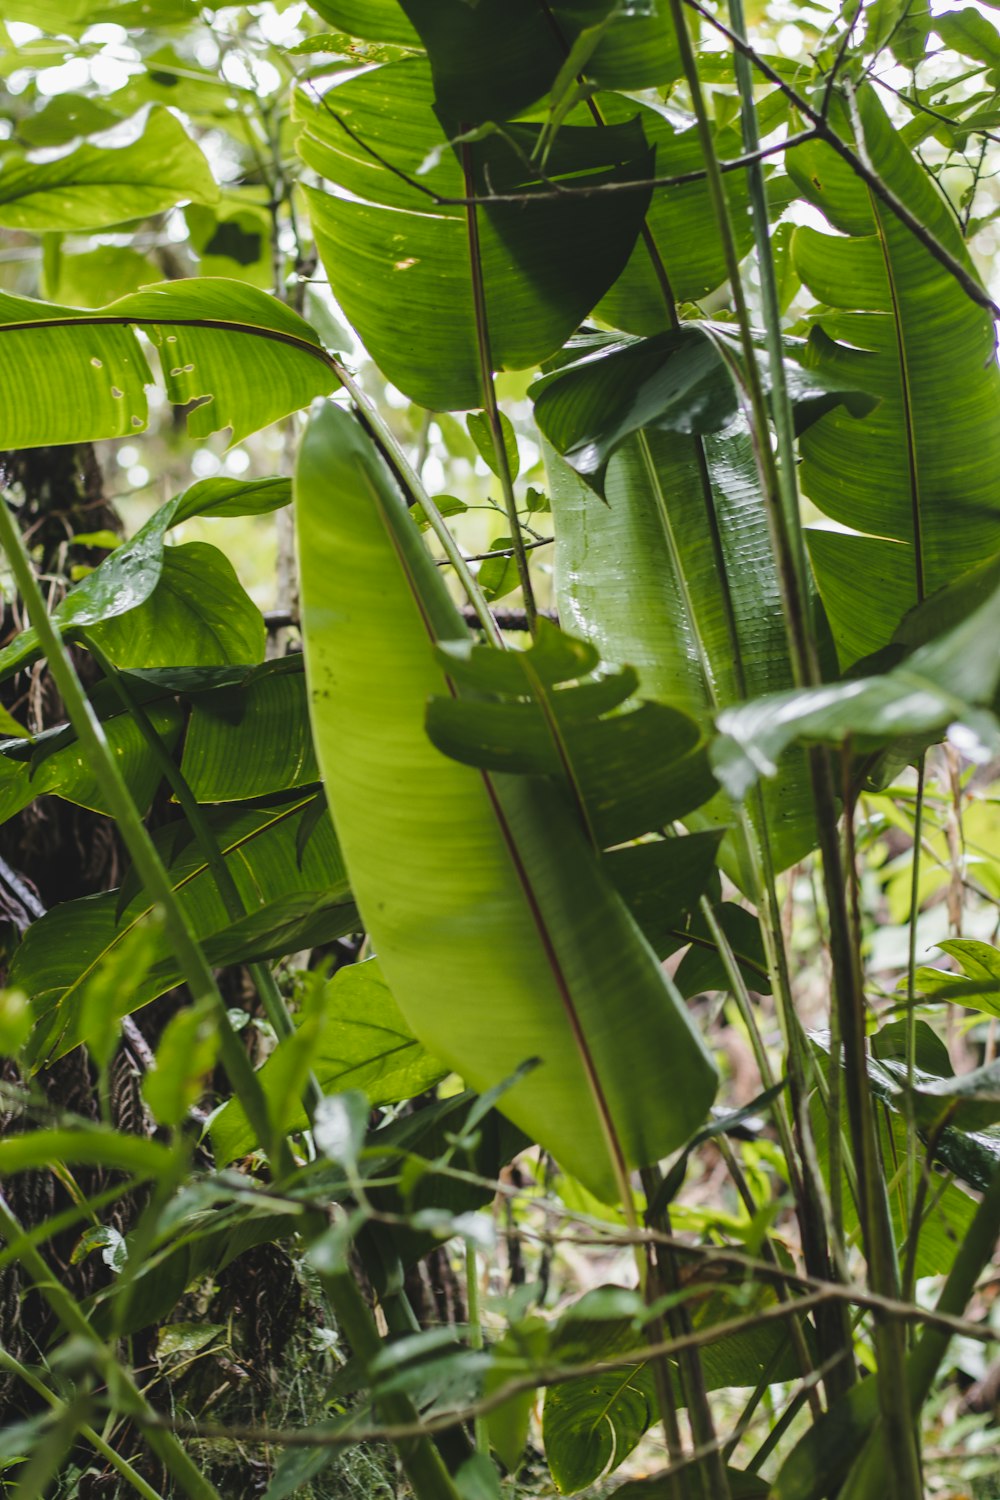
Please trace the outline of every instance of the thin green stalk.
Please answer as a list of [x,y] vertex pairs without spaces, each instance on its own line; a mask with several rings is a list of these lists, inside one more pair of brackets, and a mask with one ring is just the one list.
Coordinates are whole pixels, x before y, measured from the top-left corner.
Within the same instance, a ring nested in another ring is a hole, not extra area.
[[764,491],[768,521],[784,605],[795,680],[799,685],[810,682],[816,675],[815,647],[809,627],[809,612],[804,580],[797,568],[800,549],[789,533],[769,436],[768,410],[758,364],[723,181],[684,9],[684,0],[670,0],[670,9],[678,42],[683,70],[691,96],[706,175],[706,182],[722,243],[724,261],[740,335],[743,358],[743,377],[752,415],[751,428]]
[[[469,1341],[470,1347],[476,1351],[484,1349],[484,1341],[479,1301],[478,1268],[477,1252],[472,1240],[466,1242],[465,1251]],[[478,1452],[488,1458],[490,1451],[489,1427],[485,1417],[477,1416],[474,1422],[475,1444]]]
[[[870,1282],[875,1292],[894,1298],[898,1292],[896,1258],[873,1105],[868,1080],[864,993],[859,952],[846,898],[848,875],[843,864],[828,755],[821,756],[828,774],[819,767],[813,781],[829,918],[835,997],[839,1009],[844,1046],[847,1105],[859,1189],[858,1204]],[[905,1391],[905,1333],[897,1323],[876,1317],[875,1338],[878,1369],[878,1392],[888,1440],[899,1461],[891,1473],[890,1493],[898,1500],[918,1500],[922,1493],[916,1434]],[[853,805],[844,811],[849,838],[853,823]]]
[[[322,1283],[338,1323],[366,1375],[383,1347],[374,1319],[350,1274],[344,1271],[320,1274]],[[460,1500],[459,1494],[432,1439],[427,1435],[396,1439],[394,1444],[404,1470],[419,1500]],[[387,1394],[376,1398],[389,1426],[408,1426],[419,1423],[419,1417],[410,1399],[405,1395]]]
[[[247,909],[234,878],[203,811],[181,770],[167,749],[144,707],[136,697],[121,674],[88,632],[82,631],[81,639],[107,679],[111,682],[124,707],[141,733],[184,814],[207,866],[211,873],[230,920],[239,921],[247,915]],[[295,1034],[295,1024],[270,968],[266,963],[258,962],[247,966],[263,1005],[268,1020],[281,1040]],[[315,1077],[310,1071],[306,1087],[306,1112],[310,1114],[324,1095]]]
[[[803,619],[811,625],[806,554],[799,517],[799,503],[796,480],[794,423],[786,378],[781,330],[781,310],[770,238],[770,221],[766,183],[762,166],[758,160],[747,167],[747,179],[760,282],[765,340],[771,378],[772,412],[777,443],[777,476],[779,495],[784,514],[784,525],[803,603]],[[734,49],[734,68],[741,101],[741,116],[745,154],[755,154],[761,145],[754,98],[752,69],[748,56]],[[727,0],[733,33],[745,41],[746,33],[743,0]]]
[[[668,1357],[660,1355],[652,1360],[653,1377],[661,1423],[663,1428],[670,1465],[665,1481],[667,1500],[691,1500],[691,1475],[686,1464],[672,1373]],[[651,1306],[667,1293],[669,1286],[676,1283],[676,1261],[672,1266],[668,1247],[647,1244],[642,1252],[635,1246],[636,1264],[646,1303]],[[649,1168],[641,1174],[647,1203],[646,1219],[648,1223],[650,1206],[656,1199],[662,1179],[658,1169]],[[649,1325],[653,1344],[665,1343],[665,1319],[658,1315]],[[666,1319],[672,1339],[680,1332],[671,1308]],[[679,1366],[678,1375],[683,1387],[683,1373]]]
[[925,789],[926,756],[921,754],[917,767],[917,783],[913,834],[907,968],[907,1004],[905,1026],[905,1046],[906,1080],[905,1111],[907,1144],[906,1205],[907,1215],[912,1217],[917,1186],[917,1134],[914,1110],[914,1090],[916,1059],[916,1015],[915,1010],[917,951],[917,923],[920,900],[920,859]]
[[[725,1134],[720,1134],[716,1139],[716,1143],[743,1204],[752,1221],[757,1213],[757,1205],[732,1146]],[[792,1318],[789,1323],[789,1333],[801,1374],[804,1378],[814,1374],[814,1368],[802,1326],[797,1318]],[[760,1257],[776,1267],[780,1265],[777,1254],[769,1236],[764,1235],[760,1247]],[[814,1385],[810,1385],[808,1391],[809,1403],[814,1417],[818,1418],[823,1413],[819,1394]],[[773,1287],[779,1301],[790,1301],[789,1289],[782,1281],[776,1280]]]
[[[141,1424],[143,1416],[154,1419],[154,1413],[130,1371],[116,1361],[110,1350],[95,1334],[87,1318],[73,1297],[54,1276],[38,1250],[25,1242],[19,1257],[36,1289],[50,1307],[66,1333],[83,1341],[92,1350],[95,1370],[104,1378],[115,1384],[125,1397],[130,1411]],[[159,1427],[148,1426],[147,1435],[150,1446],[185,1494],[193,1500],[221,1500],[217,1490],[198,1470],[174,1434]],[[0,1235],[8,1242],[25,1240],[23,1228],[0,1193]]]
[[[152,901],[162,908],[168,935],[195,1001],[206,1000],[213,1005],[219,1030],[221,1061],[260,1141],[270,1142],[271,1127],[264,1095],[246,1053],[230,1021],[228,1009],[174,891],[163,864],[128,789],[117,760],[109,746],[101,724],[85,694],[63,638],[50,619],[23,538],[6,502],[0,497],[0,545],[7,556],[11,570],[79,743]],[[287,1145],[279,1153],[284,1165],[291,1165]]]
[[[161,1494],[151,1486],[125,1458],[92,1427],[86,1423],[81,1423],[77,1429],[81,1437],[145,1500],[163,1500]],[[67,1403],[58,1396],[30,1369],[21,1363],[0,1345],[0,1367],[21,1379],[56,1412],[61,1415],[68,1411]]]
[[[972,1222],[960,1245],[935,1308],[938,1313],[961,1316],[973,1295],[979,1275],[992,1260],[1000,1231],[1000,1174],[997,1170],[982,1198]],[[931,1392],[935,1378],[953,1335],[940,1325],[926,1325],[907,1363],[904,1388],[915,1420]],[[892,1478],[897,1455],[884,1435],[876,1430],[868,1440],[840,1495],[840,1500],[880,1500]],[[918,1489],[913,1495],[922,1496],[923,1491]]]
[[[933,1163],[941,1135],[950,1122],[954,1106],[942,1113],[929,1136],[921,1175],[909,1214],[905,1260],[901,1283],[901,1296],[907,1300],[912,1300],[914,1295],[917,1259],[926,1201],[933,1178]],[[941,1184],[941,1192],[948,1183],[946,1177]]]
[[[473,202],[466,209],[469,249],[483,400],[493,442],[496,464],[509,523],[511,538],[529,629],[532,635],[536,634],[537,610],[516,502],[495,389],[489,329],[479,236],[478,210]],[[470,143],[463,142],[461,149],[466,194],[471,198],[475,191]]]
[[[688,1405],[688,1414],[695,1447],[705,1453],[704,1472],[700,1463],[696,1471],[700,1488],[705,1500],[730,1500],[731,1492],[723,1454],[717,1438],[699,1350],[684,1348],[679,1352],[678,1365]],[[666,1246],[649,1247],[658,1277],[662,1282],[663,1290],[669,1293],[680,1290],[679,1269],[675,1258]],[[690,1314],[681,1302],[666,1314],[672,1338],[683,1338],[691,1333]],[[658,1166],[644,1168],[640,1174],[648,1205],[658,1198],[663,1179]],[[672,1234],[669,1207],[663,1206],[650,1226],[666,1235]],[[660,1358],[669,1382],[669,1365],[665,1358]]]

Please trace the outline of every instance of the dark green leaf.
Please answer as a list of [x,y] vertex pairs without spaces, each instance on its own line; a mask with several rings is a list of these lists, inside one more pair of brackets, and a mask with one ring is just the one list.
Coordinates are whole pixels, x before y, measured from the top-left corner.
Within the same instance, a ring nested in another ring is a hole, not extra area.
[[39,162],[9,154],[4,156],[0,190],[0,224],[10,229],[38,231],[94,229],[161,212],[182,201],[215,202],[220,194],[205,157],[171,111],[154,107],[143,123],[142,133],[132,143],[115,147],[85,143],[53,160]]
[[[459,127],[445,130],[434,111],[430,74],[425,62],[413,59],[379,67],[336,86],[319,103],[297,94],[294,111],[304,128],[298,147],[306,163],[323,175],[340,194],[307,191],[317,243],[337,301],[388,378],[413,399],[436,410],[481,409],[486,403],[478,342],[467,209],[460,204],[441,204],[425,194],[461,199],[469,195],[459,158],[449,142]],[[472,193],[517,192],[528,200],[477,209],[486,314],[494,366],[503,369],[528,368],[557,350],[621,272],[632,249],[648,199],[648,190],[625,193],[611,216],[597,195],[572,192],[586,186],[648,177],[651,154],[635,121],[601,130],[583,126],[563,127],[546,161],[547,180],[567,179],[568,191],[556,197],[526,160],[539,139],[540,125],[519,124],[469,143]],[[376,162],[365,145],[392,164],[394,172]],[[374,267],[392,266],[391,278],[372,273]],[[571,254],[571,246],[586,243],[587,256]],[[403,180],[398,172],[422,185],[425,192]]]

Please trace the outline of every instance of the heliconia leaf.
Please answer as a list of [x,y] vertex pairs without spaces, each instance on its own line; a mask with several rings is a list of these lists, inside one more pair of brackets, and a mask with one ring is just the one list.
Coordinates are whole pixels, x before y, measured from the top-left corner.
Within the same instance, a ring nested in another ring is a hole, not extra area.
[[[94,310],[65,307],[3,293],[0,299],[0,446],[11,449],[136,435],[147,427],[146,387],[155,381],[134,330],[141,327],[159,348],[163,380],[169,399],[180,405],[208,395],[189,415],[189,431],[199,438],[229,426],[235,442],[336,388],[338,379],[315,331],[284,303],[244,283],[215,277],[161,283]],[[40,405],[32,394],[43,388],[50,396]]]
[[[105,814],[110,813],[100,780],[83,757],[74,735],[60,727],[28,741],[4,741],[0,747],[0,823],[9,819],[46,793]],[[161,770],[133,719],[120,712],[104,721],[104,730],[138,807],[147,810],[162,778]],[[150,716],[167,749],[172,749],[179,737],[183,719],[175,704],[158,705]]]
[[705,329],[692,325],[649,338],[606,342],[534,385],[536,420],[544,435],[573,468],[600,493],[611,456],[629,436],[641,431],[691,435],[717,432],[735,422],[738,411],[737,393],[731,372],[718,346]]
[[[834,237],[804,225],[794,234],[793,251],[798,274],[822,304],[813,341],[815,366],[845,375],[880,398],[873,412],[859,420],[836,408],[802,438],[801,483],[812,501],[845,530],[811,530],[809,547],[842,662],[847,665],[887,644],[906,610],[995,550],[1000,514],[1000,384],[992,319],[828,147],[814,140],[789,155],[788,170],[802,194],[823,211],[837,233]],[[973,269],[953,211],[889,119],[870,85],[857,91],[866,151],[879,175],[953,257]],[[849,138],[851,125],[839,102],[837,128]]]
[[[293,106],[303,130],[297,147],[305,163],[326,178],[334,192],[307,191],[317,244],[338,302],[383,372],[411,398],[436,410],[479,409],[486,405],[478,332],[475,284],[480,266],[491,360],[495,369],[526,369],[557,350],[618,277],[631,253],[650,194],[645,188],[621,194],[614,214],[608,214],[598,194],[575,191],[596,184],[646,180],[653,158],[636,119],[612,127],[564,126],[546,159],[544,183],[529,160],[543,127],[521,122],[467,141],[470,179],[467,184],[455,139],[461,125],[444,124],[435,112],[430,69],[422,59],[403,59],[350,78],[316,101],[298,93]],[[477,252],[470,239],[470,213],[462,203],[439,204],[429,193],[453,200],[492,193],[522,193],[527,200],[476,208]],[[572,245],[587,243],[587,256],[571,255]],[[564,180],[565,192],[554,197],[550,183]]]
[[[207,821],[231,870],[249,915],[233,924],[202,856],[183,823],[165,826],[155,834],[173,884],[211,963],[222,964],[274,957],[357,930],[359,922],[330,820],[322,819],[301,852],[297,846],[297,831],[313,797],[271,808],[206,809]],[[148,899],[132,876],[122,889],[57,905],[28,929],[11,965],[10,980],[29,995],[37,1021],[29,1052],[36,1065],[55,1059],[87,1039],[80,1030],[86,1013],[86,993],[106,954],[118,947],[151,909]],[[182,980],[177,957],[161,938],[155,965],[132,990],[127,1010],[136,1010]]]
[[[749,433],[741,420],[725,431],[698,439],[671,432],[640,431],[626,438],[608,460],[602,500],[547,443],[545,449],[556,534],[556,585],[560,614],[566,628],[591,640],[605,659],[631,664],[639,673],[641,695],[684,711],[706,728],[719,707],[754,693],[792,685],[779,586]],[[807,852],[815,839],[811,798],[804,760],[795,752],[782,767],[781,791],[766,791],[769,835],[776,864],[782,868]],[[727,831],[720,855],[726,869],[745,889],[753,888],[745,843],[736,826],[738,814],[722,795],[685,821],[690,828],[721,827]]]
[[479,1091],[500,1083],[531,1058],[541,1062],[503,1095],[498,1106],[598,1194],[611,1198],[618,1191],[606,1133],[613,1130],[626,1163],[653,1160],[684,1140],[704,1117],[714,1090],[714,1069],[681,1003],[598,864],[562,795],[529,778],[496,775],[456,764],[433,747],[423,730],[426,699],[446,689],[446,673],[435,657],[436,645],[468,636],[391,476],[369,440],[347,413],[329,404],[314,415],[302,446],[296,478],[296,508],[302,573],[304,642],[315,740],[329,802],[364,919],[392,995],[418,1038]]
[[317,0],[311,7],[322,17],[336,27],[353,36],[386,43],[419,46],[421,40],[396,0]]
[[263,665],[235,685],[195,696],[180,768],[197,800],[205,802],[228,802],[260,797],[318,782],[319,776],[311,735],[301,661],[289,656]]
[[[142,121],[129,122],[134,139],[126,145],[87,142],[56,158],[38,162],[27,156],[5,155],[0,180],[0,225],[7,228],[37,232],[95,229],[158,213],[183,201],[214,203],[220,192],[203,153],[170,110],[154,106]],[[141,123],[141,133],[136,134],[135,126]]]
[[582,661],[593,664],[593,648],[562,633],[542,619],[534,644],[523,652],[499,653],[487,647],[443,646],[437,654],[451,681],[472,690],[474,697],[435,697],[427,708],[427,730],[436,747],[463,763],[494,771],[550,776],[559,782],[596,850],[657,830],[691,812],[714,794],[715,786],[697,724],[687,716],[662,704],[644,703],[628,712],[614,713],[634,692],[638,681],[632,669],[586,677]]
[[464,0],[399,0],[426,49],[433,69],[436,102],[443,112],[470,124],[511,118],[542,99],[557,84],[574,44],[590,30],[596,33],[572,61],[578,65],[572,70],[606,86],[633,89],[669,82],[681,72],[677,41],[665,7],[621,7],[616,0],[589,0],[585,4],[556,0],[544,9],[532,0],[478,0],[472,7]]

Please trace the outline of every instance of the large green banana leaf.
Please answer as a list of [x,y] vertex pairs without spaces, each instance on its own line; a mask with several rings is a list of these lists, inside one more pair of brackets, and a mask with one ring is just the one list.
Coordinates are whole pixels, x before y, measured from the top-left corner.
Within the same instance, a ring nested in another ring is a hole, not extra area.
[[[741,421],[722,432],[692,438],[681,433],[643,430],[628,437],[613,453],[607,466],[603,500],[546,444],[546,455],[556,536],[556,586],[561,618],[567,628],[594,642],[604,657],[636,667],[642,694],[680,708],[706,726],[719,708],[763,692],[792,686],[778,584],[749,433]],[[814,827],[807,774],[801,752],[794,751],[782,760],[781,776],[763,789],[773,856],[782,869],[812,847]],[[722,794],[686,821],[691,827],[728,826],[722,861],[744,889],[753,888],[744,840],[733,828],[738,814]]]
[[[297,147],[305,163],[326,178],[338,193],[307,189],[316,241],[338,302],[381,369],[409,397],[436,410],[479,408],[486,404],[474,282],[481,271],[489,352],[494,369],[527,368],[556,351],[616,280],[628,261],[649,200],[648,188],[621,193],[611,215],[600,194],[579,193],[583,186],[647,179],[654,159],[636,118],[599,130],[589,125],[563,127],[545,161],[547,180],[570,179],[567,191],[555,200],[529,159],[543,127],[521,123],[468,144],[471,178],[468,187],[457,151],[450,143],[460,126],[438,119],[430,68],[424,59],[405,59],[348,79],[317,101],[297,93],[293,109],[303,128]],[[470,189],[477,195],[515,191],[530,200],[477,208],[478,253],[472,251],[468,210],[460,203],[438,203],[428,192],[450,200],[467,197]]]
[[244,283],[218,278],[200,278],[153,285],[97,310],[75,309],[0,293],[0,448],[10,449],[132,436],[145,429],[147,418],[146,386],[155,382],[134,329],[141,328],[159,349],[162,381],[170,400],[181,406],[208,395],[188,416],[189,432],[198,438],[230,426],[234,442],[333,390],[339,381],[315,331],[285,304]]
[[618,1193],[607,1133],[630,1166],[655,1160],[684,1141],[704,1116],[715,1089],[715,1069],[682,1004],[599,865],[562,793],[545,781],[480,772],[450,760],[433,747],[424,728],[427,700],[449,690],[449,678],[435,656],[436,643],[468,634],[384,464],[352,416],[329,404],[314,415],[300,452],[295,486],[306,662],[317,753],[355,894],[387,982],[416,1036],[480,1091],[500,1083],[533,1058],[540,1064],[503,1095],[502,1109],[605,1200]]
[[[796,231],[793,248],[797,271],[818,300],[831,310],[820,312],[813,350],[820,370],[833,370],[878,395],[881,404],[859,421],[838,407],[803,435],[801,479],[806,493],[832,520],[854,531],[811,530],[809,540],[818,582],[844,666],[886,645],[907,609],[994,550],[1000,530],[1000,378],[990,315],[972,303],[951,276],[827,146],[812,141],[789,156],[788,169],[804,195],[821,209],[838,234],[834,237],[805,226]],[[951,254],[973,269],[954,218],[932,180],[904,144],[870,87],[857,96],[865,145],[877,172]]]

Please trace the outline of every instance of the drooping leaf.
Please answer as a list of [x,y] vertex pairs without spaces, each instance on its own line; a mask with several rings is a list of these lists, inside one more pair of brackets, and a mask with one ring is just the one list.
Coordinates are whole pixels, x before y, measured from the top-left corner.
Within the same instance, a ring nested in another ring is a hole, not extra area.
[[0,226],[33,232],[90,230],[158,213],[183,201],[214,203],[220,193],[203,153],[171,111],[153,107],[142,123],[141,133],[128,145],[83,143],[64,155],[41,162],[6,153],[0,178]]
[[734,798],[741,798],[759,777],[774,775],[778,758],[796,741],[842,742],[849,737],[865,745],[889,743],[905,735],[932,741],[943,737],[953,723],[969,724],[986,745],[1000,746],[1000,725],[986,709],[1000,685],[1000,657],[996,645],[1000,622],[1000,589],[949,632],[916,650],[891,672],[807,689],[768,695],[723,711],[717,721],[722,735],[712,748],[712,761],[718,776]]
[[[860,421],[839,408],[827,415],[803,436],[801,479],[807,495],[833,520],[861,535],[825,530],[810,531],[810,552],[843,665],[885,646],[906,610],[995,549],[1000,500],[1000,374],[995,362],[993,323],[933,257],[827,146],[813,141],[789,155],[788,168],[802,194],[822,210],[839,234],[833,237],[804,226],[794,236],[796,269],[813,294],[831,310],[820,313],[814,342],[816,366],[846,375],[881,398],[877,407]],[[945,248],[971,271],[971,262],[950,207],[887,118],[872,86],[857,91],[865,148],[876,171]],[[837,128],[850,137],[847,115],[838,112]]]
[[[0,445],[10,449],[135,435],[146,428],[146,388],[154,379],[134,330],[141,327],[160,349],[163,381],[169,398],[179,405],[210,396],[189,414],[189,431],[200,438],[230,426],[234,442],[334,389],[338,382],[315,332],[285,304],[246,284],[218,278],[164,282],[92,311],[65,307],[7,294],[0,295]],[[44,405],[33,398],[38,389],[51,393]]]
[[[315,739],[327,792],[355,890],[387,981],[405,1017],[425,1046],[480,1089],[499,1083],[532,1057],[542,1062],[504,1094],[498,1105],[600,1194],[615,1194],[614,1177],[586,1073],[594,1068],[626,1161],[638,1162],[679,1143],[702,1118],[713,1091],[713,1068],[655,960],[597,865],[562,798],[527,778],[498,776],[458,765],[433,748],[423,730],[426,699],[446,686],[434,648],[467,634],[387,469],[349,414],[329,405],[314,417],[300,454],[296,498],[303,580],[304,635]],[[626,992],[629,1007],[617,1011],[607,996]],[[648,1066],[660,1081],[647,1090],[640,1081]],[[334,560],[340,584],[333,594],[328,581]]]
[[718,346],[707,331],[693,325],[649,338],[604,342],[535,386],[535,418],[543,433],[568,463],[600,493],[610,458],[629,436],[641,431],[691,435],[713,433],[733,424],[738,412],[737,391],[731,373]]
[[[622,271],[638,233],[649,191],[625,192],[613,216],[606,213],[599,194],[576,192],[588,186],[646,178],[651,158],[639,124],[633,120],[604,130],[583,126],[563,127],[546,161],[544,183],[529,159],[542,127],[519,123],[468,142],[469,182],[451,138],[459,134],[459,123],[445,127],[435,113],[430,71],[422,60],[410,59],[368,71],[333,88],[318,103],[298,93],[293,107],[303,128],[298,147],[304,161],[329,181],[335,192],[307,191],[317,244],[337,300],[385,374],[410,397],[437,410],[480,409],[486,404],[477,330],[475,279],[481,273],[492,363],[497,370],[527,368],[557,350]],[[434,199],[487,196],[490,192],[523,194],[527,200],[476,208],[477,253],[471,244],[468,209]],[[563,179],[567,190],[554,197],[549,183]],[[579,242],[587,245],[586,257],[569,253]]]
[[619,6],[616,0],[558,0],[544,10],[532,0],[480,0],[472,7],[463,0],[399,0],[427,51],[433,70],[436,102],[443,112],[468,124],[507,119],[540,100],[553,87],[582,29],[600,26],[592,45],[579,60],[589,79],[612,87],[639,88],[671,81],[681,72],[675,36],[664,7]]
[[706,832],[683,837],[640,842],[609,851],[604,858],[605,870],[623,898],[659,958],[675,951],[682,938],[685,914],[695,906],[712,877],[721,836],[718,832]]
[[[655,334],[670,328],[667,289],[675,302],[697,301],[726,280],[723,246],[705,180],[655,190],[646,217],[646,234],[636,243],[625,270],[598,305],[597,314],[608,325],[631,333]],[[656,149],[655,172],[658,179],[703,172],[703,161],[695,127],[680,130],[658,110],[643,105],[640,116],[647,139]],[[723,178],[737,250],[744,254],[752,242],[752,228],[748,214],[747,178],[743,172],[729,172]],[[594,102],[604,118],[614,123],[636,108],[632,100],[601,92]],[[737,157],[743,149],[739,133],[730,127],[718,129],[714,146],[720,158]]]

